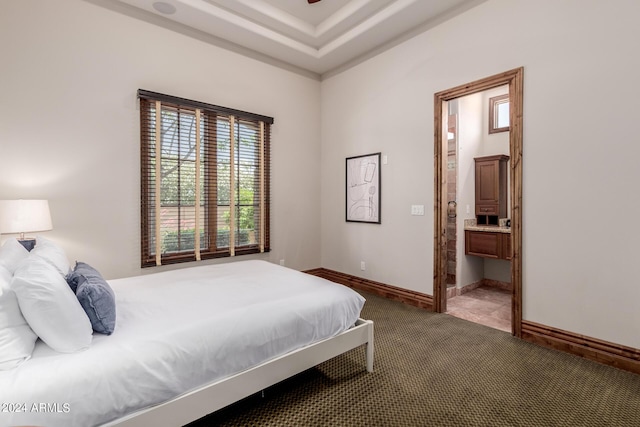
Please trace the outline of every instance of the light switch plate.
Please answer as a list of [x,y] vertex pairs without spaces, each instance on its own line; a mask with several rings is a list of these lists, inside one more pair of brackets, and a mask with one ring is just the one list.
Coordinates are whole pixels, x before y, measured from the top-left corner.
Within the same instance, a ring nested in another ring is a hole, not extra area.
[[412,205],[411,208],[411,215],[419,216],[423,216],[424,214],[424,205]]

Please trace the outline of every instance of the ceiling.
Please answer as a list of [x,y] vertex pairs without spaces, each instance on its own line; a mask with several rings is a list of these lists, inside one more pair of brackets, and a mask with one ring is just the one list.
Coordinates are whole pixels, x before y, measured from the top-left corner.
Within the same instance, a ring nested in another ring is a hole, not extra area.
[[485,0],[324,0],[310,5],[306,0],[86,0],[165,27],[200,37],[212,43],[237,50],[317,77],[346,67],[378,52],[393,44],[434,26],[480,3]]

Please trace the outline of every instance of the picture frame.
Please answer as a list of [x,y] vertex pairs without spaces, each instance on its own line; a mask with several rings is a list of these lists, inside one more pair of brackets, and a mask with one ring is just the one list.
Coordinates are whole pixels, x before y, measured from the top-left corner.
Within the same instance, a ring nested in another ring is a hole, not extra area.
[[347,222],[357,222],[381,224],[381,211],[380,207],[381,195],[381,173],[380,166],[381,152],[351,157],[346,158],[346,176],[345,193],[346,207],[345,218]]

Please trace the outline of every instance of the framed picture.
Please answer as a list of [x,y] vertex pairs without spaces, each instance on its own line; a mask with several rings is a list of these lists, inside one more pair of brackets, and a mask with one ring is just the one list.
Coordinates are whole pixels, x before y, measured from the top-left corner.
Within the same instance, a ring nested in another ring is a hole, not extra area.
[[381,153],[371,154],[346,158],[346,222],[352,222],[381,223],[380,212],[381,188],[381,182],[380,163]]

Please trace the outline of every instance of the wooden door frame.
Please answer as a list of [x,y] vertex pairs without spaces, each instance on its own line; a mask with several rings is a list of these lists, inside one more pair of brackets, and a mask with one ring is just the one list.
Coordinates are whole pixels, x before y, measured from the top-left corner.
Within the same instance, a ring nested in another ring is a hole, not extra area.
[[434,255],[434,275],[433,306],[434,312],[446,312],[446,288],[447,244],[446,240],[447,210],[446,195],[447,183],[445,147],[447,134],[444,111],[447,102],[457,98],[508,84],[510,100],[510,152],[511,240],[512,248],[511,271],[511,282],[513,286],[512,301],[512,334],[517,337],[522,337],[522,188],[523,108],[523,66],[512,70],[439,92],[434,94]]

